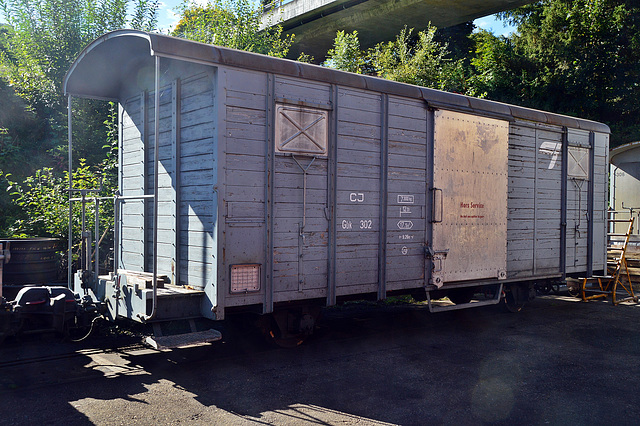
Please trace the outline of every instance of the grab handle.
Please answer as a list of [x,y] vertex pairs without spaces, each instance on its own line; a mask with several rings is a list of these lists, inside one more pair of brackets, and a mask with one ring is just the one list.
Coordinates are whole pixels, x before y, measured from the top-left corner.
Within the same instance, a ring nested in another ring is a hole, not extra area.
[[[443,190],[435,187],[432,190],[433,197],[432,202],[432,210],[431,223],[441,223],[443,220]],[[439,218],[437,217],[439,212]]]

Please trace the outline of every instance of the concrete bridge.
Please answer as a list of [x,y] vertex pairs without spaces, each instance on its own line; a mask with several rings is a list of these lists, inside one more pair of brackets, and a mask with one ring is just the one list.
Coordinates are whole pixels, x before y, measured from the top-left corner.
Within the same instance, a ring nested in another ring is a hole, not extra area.
[[357,29],[362,48],[368,48],[379,42],[393,39],[405,25],[416,30],[425,29],[429,22],[438,27],[447,27],[533,2],[533,0],[277,0],[265,8],[262,20],[264,27],[277,22],[282,23],[285,33],[295,33],[295,43],[290,52],[290,57],[297,58],[300,52],[313,55],[317,62],[322,61],[327,50],[331,48],[337,31],[342,30],[349,32]]

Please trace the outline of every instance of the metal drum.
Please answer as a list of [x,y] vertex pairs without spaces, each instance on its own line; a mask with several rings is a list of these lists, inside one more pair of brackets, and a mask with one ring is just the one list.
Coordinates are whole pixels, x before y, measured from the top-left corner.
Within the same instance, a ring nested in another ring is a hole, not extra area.
[[55,253],[64,249],[62,240],[53,238],[26,238],[22,239],[12,239],[0,240],[10,255],[5,257],[5,262],[3,273],[3,285],[34,284],[43,284],[56,281],[58,268],[57,263],[58,256]]

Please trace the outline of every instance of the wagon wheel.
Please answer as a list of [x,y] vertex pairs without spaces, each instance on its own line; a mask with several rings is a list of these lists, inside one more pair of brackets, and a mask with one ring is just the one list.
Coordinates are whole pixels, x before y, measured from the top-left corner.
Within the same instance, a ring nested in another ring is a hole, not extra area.
[[538,293],[542,295],[547,295],[551,293],[553,289],[552,285],[546,282],[542,284],[537,284],[536,283],[535,288]]
[[577,286],[567,286],[567,290],[570,296],[575,297],[580,297],[581,289],[579,285],[575,285]]
[[293,348],[302,344],[311,333],[310,330],[291,332],[288,328],[291,313],[287,312],[280,312],[276,314],[262,315],[258,321],[258,325],[266,339],[268,343],[284,348]]
[[500,301],[501,308],[507,312],[513,313],[517,313],[521,311],[524,305],[524,302],[518,302],[515,297],[511,290],[503,290],[503,296]]
[[293,348],[298,346],[302,344],[309,335],[303,333],[299,333],[294,335],[291,334],[283,336],[278,326],[277,325],[269,330],[267,336],[267,340],[272,343],[282,348]]

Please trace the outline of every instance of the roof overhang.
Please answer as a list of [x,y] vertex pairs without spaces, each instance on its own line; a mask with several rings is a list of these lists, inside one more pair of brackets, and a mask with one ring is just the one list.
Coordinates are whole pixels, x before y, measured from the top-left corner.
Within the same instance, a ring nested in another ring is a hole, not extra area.
[[143,69],[154,66],[152,40],[151,35],[143,32],[122,30],[105,34],[88,45],[74,61],[66,75],[63,84],[64,94],[78,97],[108,100],[117,100],[123,83],[127,79],[133,78]]
[[86,98],[119,101],[123,93],[131,93],[131,89],[144,90],[152,89],[155,66],[155,57],[170,58],[183,62],[214,66],[222,65],[288,76],[424,100],[432,107],[488,115],[510,119],[514,118],[605,133],[611,133],[605,124],[457,94],[387,80],[376,77],[340,71],[324,67],[196,42],[180,38],[134,30],[119,30],[104,35],[87,46],[73,63],[64,79],[63,88],[65,95]]

